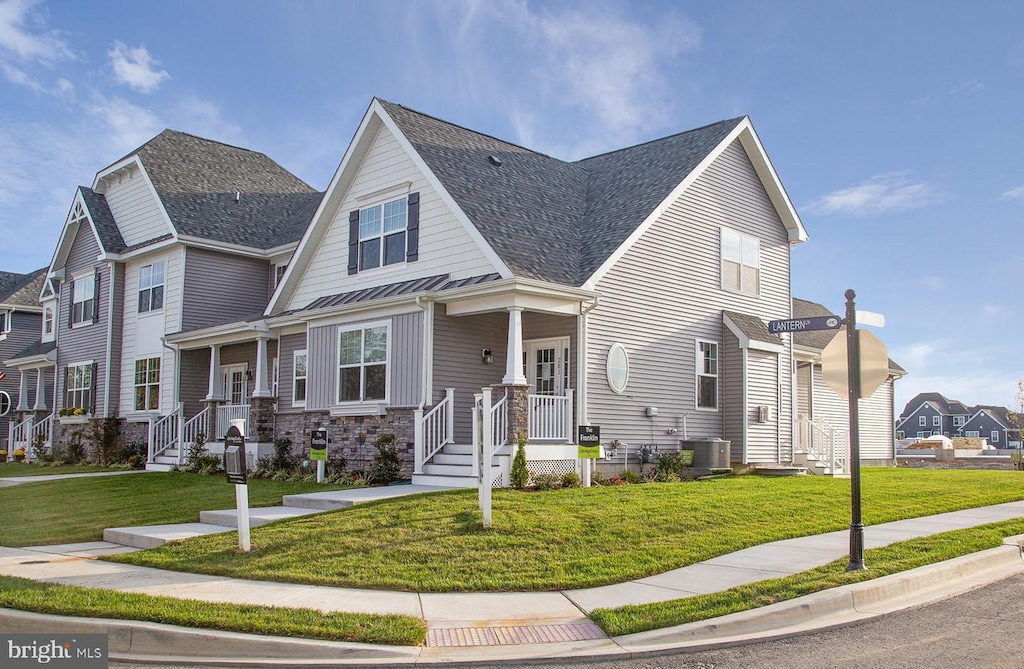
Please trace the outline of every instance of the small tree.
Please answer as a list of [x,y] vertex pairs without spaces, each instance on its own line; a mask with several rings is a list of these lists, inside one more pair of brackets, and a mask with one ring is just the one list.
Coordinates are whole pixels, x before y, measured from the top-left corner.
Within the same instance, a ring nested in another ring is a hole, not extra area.
[[396,444],[395,434],[379,434],[375,441],[374,445],[376,449],[371,467],[367,475],[368,482],[375,484],[387,484],[399,479],[401,468],[401,460]]
[[517,450],[513,461],[510,475],[512,486],[518,489],[522,489],[526,487],[529,481],[529,472],[527,468],[526,454],[525,451],[526,439],[521,435],[519,436]]

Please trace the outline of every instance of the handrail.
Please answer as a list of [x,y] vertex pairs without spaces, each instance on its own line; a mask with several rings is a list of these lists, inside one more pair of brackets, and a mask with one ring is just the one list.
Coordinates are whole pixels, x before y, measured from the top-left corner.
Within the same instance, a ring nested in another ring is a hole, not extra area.
[[250,420],[251,412],[251,406],[248,404],[240,404],[236,405],[226,404],[217,407],[216,425],[222,436],[226,432],[231,420],[235,420],[240,419],[244,420],[244,428],[243,432],[246,439],[252,439],[254,435],[252,433],[254,425],[254,421]]
[[20,448],[24,448],[27,455],[30,442],[30,433],[33,421],[33,417],[29,415],[22,421],[18,423],[13,422],[9,423],[9,459],[13,460],[13,455],[14,451]]
[[179,428],[179,420],[183,406],[179,404],[172,412],[155,420],[151,420],[149,430],[148,462],[155,462],[155,458],[178,444]]
[[178,459],[181,465],[184,461],[184,452],[190,445],[195,443],[200,434],[203,436],[203,443],[210,442],[209,423],[210,408],[206,406],[203,410],[190,419],[184,422],[181,428],[181,434],[182,436]]
[[846,432],[833,427],[826,422],[813,420],[805,416],[801,416],[798,420],[798,444],[811,456],[823,463],[828,463],[833,473],[849,473],[849,456]]
[[494,447],[491,455],[495,454],[501,448],[508,444],[508,392],[506,391],[505,395],[491,406],[491,416],[492,436],[491,443]]
[[42,436],[41,448],[45,449],[49,449],[51,445],[52,434],[53,414],[50,414],[36,423],[31,428],[31,433],[29,441],[30,445],[35,445],[39,436]]

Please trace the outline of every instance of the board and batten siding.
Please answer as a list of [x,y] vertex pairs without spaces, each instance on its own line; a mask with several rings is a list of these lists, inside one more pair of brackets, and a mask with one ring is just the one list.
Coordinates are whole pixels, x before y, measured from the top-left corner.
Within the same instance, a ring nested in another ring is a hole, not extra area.
[[[57,396],[54,403],[54,409],[65,407],[65,373],[68,364],[94,362],[97,366],[93,392],[96,417],[108,416],[108,407],[103,404],[106,393],[108,325],[111,283],[110,264],[96,260],[100,253],[100,248],[89,225],[82,225],[76,232],[65,265],[67,279],[61,284],[59,317],[56,321],[58,329],[57,370]],[[91,277],[95,271],[100,277],[100,288],[96,303],[99,316],[97,322],[81,324],[71,329],[69,318],[73,297],[73,279]]]
[[181,304],[180,330],[185,332],[212,326],[254,318],[262,314],[266,306],[266,295],[269,289],[269,263],[265,260],[251,258],[190,247],[186,247],[185,252],[184,295]]
[[[454,279],[482,275],[497,271],[452,212],[434,190],[395,138],[385,127],[381,127],[361,164],[338,210],[334,212],[330,226],[305,270],[287,308],[294,309],[303,308],[317,298],[369,287],[400,282],[417,278],[449,273]],[[349,215],[351,211],[401,197],[411,192],[420,193],[419,257],[417,261],[388,266],[348,275]],[[378,198],[365,198],[374,192],[411,183],[407,189],[387,191]]]
[[[602,300],[588,316],[588,417],[592,424],[602,425],[602,437],[607,443],[616,438],[631,444],[648,442],[653,434],[659,446],[677,447],[684,414],[690,437],[723,437],[725,402],[733,402],[734,392],[720,387],[718,412],[696,411],[695,376],[696,339],[724,342],[723,309],[754,315],[766,320],[790,317],[790,249],[787,233],[742,147],[736,141],[723,152],[607,272],[596,285]],[[720,228],[724,227],[760,239],[760,292],[755,296],[721,289]],[[608,348],[617,341],[625,346],[630,358],[630,382],[621,395],[613,393],[607,383],[605,365]],[[782,377],[783,403],[791,403],[791,374]],[[659,416],[652,421],[644,415],[644,406],[659,406]],[[792,444],[792,425],[783,426],[782,442]],[[678,429],[678,435],[666,435],[669,428]],[[785,356],[791,357],[791,345],[787,342]]]
[[184,416],[186,420],[190,419],[206,408],[205,400],[209,391],[210,349],[180,350],[180,361],[178,367],[179,401],[184,404]]
[[[892,461],[895,456],[895,437],[893,425],[893,381],[890,379],[885,382],[868,398],[862,399],[859,404],[860,428],[860,447],[862,460],[879,460]],[[814,384],[813,419],[817,422],[823,422],[848,436],[849,430],[848,399],[840,397],[823,381],[821,365],[814,365]],[[932,428],[921,428],[930,432]]]
[[103,194],[125,242],[129,247],[171,233],[170,227],[153,190],[137,166],[133,165],[130,169],[122,172],[120,176],[107,178],[106,188]]
[[[386,322],[390,323],[388,347],[388,404],[392,407],[405,407],[418,406],[422,392],[424,367],[422,354],[423,316],[422,310],[410,313],[356,320],[349,322],[309,328],[307,338],[307,410],[326,410],[337,403],[337,391],[339,335],[340,330],[369,323]],[[286,379],[282,363],[281,384],[292,382],[291,374]]]
[[[135,364],[139,359],[160,358],[160,414],[166,414],[173,410],[176,404],[175,391],[175,353],[162,344],[162,336],[178,331],[179,327],[182,297],[181,278],[184,256],[184,249],[179,247],[133,259],[124,265],[124,280],[120,283],[123,294],[123,333],[112,340],[120,344],[119,358],[121,363],[119,407],[121,415],[126,416],[135,412]],[[165,262],[164,277],[163,308],[139,314],[138,309],[138,299],[140,268],[161,261]]]

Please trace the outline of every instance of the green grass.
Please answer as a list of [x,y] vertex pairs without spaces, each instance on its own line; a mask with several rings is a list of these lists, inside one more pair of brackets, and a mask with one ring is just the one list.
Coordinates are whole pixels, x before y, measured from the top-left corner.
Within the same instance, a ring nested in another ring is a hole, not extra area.
[[424,642],[426,631],[424,621],[410,616],[343,613],[339,612],[325,613],[313,609],[213,603],[48,583],[42,583],[16,577],[0,576],[0,607],[50,614],[115,619],[138,620],[191,627],[249,633],[367,643],[413,646]]
[[[150,472],[123,476],[87,477],[16,485],[0,489],[0,545],[13,547],[101,540],[104,528],[160,524],[198,522],[199,511],[235,508],[235,489],[223,476],[213,477],[174,472]],[[249,483],[249,502],[252,507],[281,504],[282,495],[330,490],[342,487],[311,483],[296,483],[255,480]]]
[[[845,529],[849,523],[849,481],[818,477],[772,478],[750,476],[702,482],[574,489],[537,493],[497,490],[494,494],[494,527],[483,530],[474,491],[456,491],[388,500],[347,510],[302,518],[252,529],[252,553],[238,553],[235,533],[207,536],[107,559],[160,568],[266,580],[428,592],[550,590],[599,586],[650,576],[766,542]],[[884,469],[863,470],[863,521],[870,524],[1024,499],[1024,473],[1013,471],[963,471]]]
[[1017,519],[968,529],[953,531],[892,544],[885,547],[865,551],[866,571],[846,572],[848,559],[844,558],[818,568],[787,577],[762,581],[737,587],[721,592],[649,604],[631,605],[610,609],[595,609],[589,616],[610,636],[619,636],[708,619],[765,606],[832,588],[868,580],[955,558],[1001,545],[1003,538],[1024,533],[1024,519]]
[[33,463],[2,462],[0,466],[0,478],[35,476],[69,474],[117,471],[125,471],[121,468],[91,465],[45,466]]

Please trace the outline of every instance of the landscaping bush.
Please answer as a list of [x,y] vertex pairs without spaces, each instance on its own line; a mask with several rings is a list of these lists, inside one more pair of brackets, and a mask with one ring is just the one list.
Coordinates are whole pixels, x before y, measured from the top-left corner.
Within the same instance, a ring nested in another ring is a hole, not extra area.
[[529,481],[530,475],[527,467],[525,449],[525,439],[521,435],[518,441],[517,450],[512,464],[510,476],[512,486],[517,489],[524,489],[527,485]]
[[661,452],[658,455],[657,463],[654,469],[655,473],[655,479],[661,481],[671,480],[670,475],[675,475],[675,481],[681,480],[687,476],[684,472],[688,467],[685,463],[684,459],[680,453]]
[[74,430],[69,434],[66,446],[63,452],[61,460],[62,464],[79,464],[86,462],[86,453],[82,438],[82,432],[79,430]]
[[395,434],[381,433],[374,442],[375,452],[371,467],[366,477],[367,483],[375,485],[386,485],[399,479],[402,464],[395,441]]
[[533,484],[536,490],[541,491],[558,489],[560,483],[559,477],[553,474],[542,473],[533,475]]
[[90,420],[88,437],[92,447],[92,458],[95,463],[103,465],[108,465],[124,461],[120,459],[122,447],[120,425],[116,417],[109,416],[102,418],[94,418]]
[[620,476],[621,481],[628,484],[637,484],[644,483],[645,481],[642,475],[630,470],[624,470]]
[[274,445],[274,455],[271,463],[271,467],[276,470],[291,470],[295,468],[297,464],[297,459],[292,452],[292,440],[288,438],[284,437],[275,440]]
[[189,447],[187,455],[186,464],[183,470],[187,472],[203,475],[209,475],[219,473],[222,469],[222,457],[214,455],[208,453],[205,444],[205,435],[201,432],[197,434],[195,441]]
[[561,488],[571,488],[580,487],[582,484],[581,479],[578,473],[574,471],[565,474],[561,480]]

